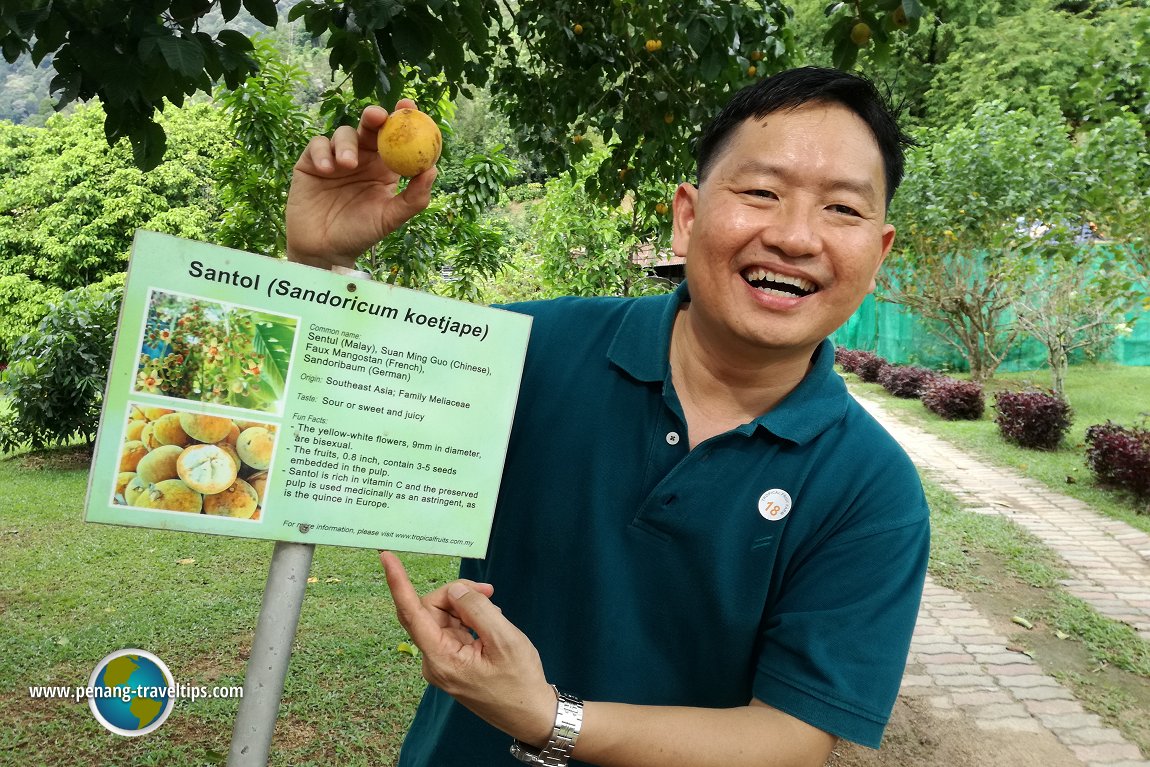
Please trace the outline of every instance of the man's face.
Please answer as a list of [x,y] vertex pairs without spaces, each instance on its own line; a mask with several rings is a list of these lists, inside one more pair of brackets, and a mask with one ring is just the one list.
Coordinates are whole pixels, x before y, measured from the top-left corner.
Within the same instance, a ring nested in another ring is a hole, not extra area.
[[847,320],[875,285],[875,276],[893,242],[894,228],[885,223],[885,175],[880,149],[866,124],[850,110],[837,104],[814,103],[745,121],[729,138],[699,188],[682,184],[675,195],[673,250],[685,259],[691,302],[687,315],[692,328],[704,342],[723,345],[735,351],[810,355],[818,343]]

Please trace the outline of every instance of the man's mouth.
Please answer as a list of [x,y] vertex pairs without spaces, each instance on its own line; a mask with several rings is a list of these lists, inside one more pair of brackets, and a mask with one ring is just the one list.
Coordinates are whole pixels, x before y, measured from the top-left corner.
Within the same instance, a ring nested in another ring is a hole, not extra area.
[[757,289],[767,293],[788,297],[802,297],[810,295],[818,290],[818,286],[809,280],[803,278],[779,274],[759,267],[750,267],[742,272],[743,279],[749,284]]

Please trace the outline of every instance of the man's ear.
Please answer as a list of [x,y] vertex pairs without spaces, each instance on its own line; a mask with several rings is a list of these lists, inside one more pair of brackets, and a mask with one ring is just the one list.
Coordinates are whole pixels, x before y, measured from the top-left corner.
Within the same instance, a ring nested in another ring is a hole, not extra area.
[[672,249],[677,257],[685,258],[687,254],[695,213],[698,195],[698,189],[693,185],[686,183],[681,183],[676,190],[673,202],[673,216]]
[[890,224],[884,224],[881,236],[881,240],[882,244],[879,258],[875,267],[869,287],[868,292],[874,293],[876,286],[877,275],[892,248],[895,237],[895,227]]

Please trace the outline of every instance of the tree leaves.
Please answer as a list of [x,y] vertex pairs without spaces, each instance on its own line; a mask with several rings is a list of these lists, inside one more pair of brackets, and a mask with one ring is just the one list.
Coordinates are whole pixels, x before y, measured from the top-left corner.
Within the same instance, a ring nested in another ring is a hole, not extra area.
[[278,15],[275,0],[243,0],[243,7],[259,22],[269,27],[275,27],[278,22]]

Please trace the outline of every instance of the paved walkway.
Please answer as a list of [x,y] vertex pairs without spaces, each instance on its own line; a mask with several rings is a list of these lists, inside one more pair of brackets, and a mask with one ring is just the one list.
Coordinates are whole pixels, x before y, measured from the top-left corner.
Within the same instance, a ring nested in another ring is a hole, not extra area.
[[[940,712],[966,713],[981,729],[1022,732],[1050,731],[1085,767],[1149,767],[1136,746],[1082,707],[1069,691],[1027,655],[1007,650],[1008,640],[959,593],[928,580],[903,684],[903,695],[927,697]],[[1062,582],[1067,591],[1094,606],[1099,612],[1133,627],[1144,638],[1150,641],[1150,535],[1099,514],[1086,505],[1008,470],[989,465],[936,437],[895,417],[876,401],[857,398],[903,446],[919,468],[974,512],[1005,516],[1035,535],[1064,560],[1071,577]]]

